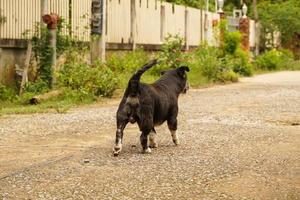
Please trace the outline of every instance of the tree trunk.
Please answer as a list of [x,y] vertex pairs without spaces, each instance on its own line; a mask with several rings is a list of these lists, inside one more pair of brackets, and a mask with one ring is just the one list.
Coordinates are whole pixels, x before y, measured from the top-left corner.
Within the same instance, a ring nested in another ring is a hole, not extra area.
[[253,0],[253,10],[254,14],[255,26],[255,56],[259,55],[260,41],[260,28],[261,28],[260,26],[258,14],[257,7],[257,0]]
[[28,81],[28,69],[30,64],[30,60],[32,52],[32,43],[30,39],[28,42],[27,52],[26,53],[25,65],[23,70],[21,83],[20,88],[19,95],[21,96],[23,94],[24,88],[26,84]]

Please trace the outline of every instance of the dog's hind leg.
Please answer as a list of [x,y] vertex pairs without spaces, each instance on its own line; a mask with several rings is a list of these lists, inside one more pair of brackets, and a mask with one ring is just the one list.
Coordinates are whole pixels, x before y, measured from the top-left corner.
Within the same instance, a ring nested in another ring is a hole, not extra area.
[[113,154],[114,152],[114,156],[118,156],[122,149],[123,132],[123,131],[125,128],[128,122],[128,119],[117,119],[117,127],[115,143],[114,149]]
[[140,137],[140,139],[142,147],[142,153],[151,153],[151,150],[148,145],[148,136],[151,131],[151,129],[144,129],[143,128],[142,133]]
[[153,128],[149,135],[149,147],[152,148],[157,148],[158,146],[157,142],[156,141],[156,132],[154,128]]
[[176,118],[172,118],[167,121],[168,125],[168,127],[171,133],[172,139],[175,145],[179,145],[179,140],[176,132],[177,130],[177,120]]

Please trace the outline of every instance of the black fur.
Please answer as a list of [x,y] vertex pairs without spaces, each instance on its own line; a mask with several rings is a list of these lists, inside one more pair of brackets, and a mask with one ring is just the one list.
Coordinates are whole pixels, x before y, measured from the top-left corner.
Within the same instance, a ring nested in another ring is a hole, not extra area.
[[155,132],[154,127],[167,121],[169,129],[176,132],[177,128],[178,100],[178,97],[180,93],[186,92],[187,88],[187,77],[186,73],[190,69],[185,66],[170,70],[164,72],[162,76],[155,82],[151,84],[140,83],[140,76],[158,62],[154,60],[144,66],[133,75],[129,81],[128,85],[120,104],[117,113],[117,130],[114,151],[115,155],[118,155],[122,147],[123,131],[128,122],[135,123],[136,121],[142,134],[141,134],[140,138],[144,153],[148,148],[148,136],[151,131]]

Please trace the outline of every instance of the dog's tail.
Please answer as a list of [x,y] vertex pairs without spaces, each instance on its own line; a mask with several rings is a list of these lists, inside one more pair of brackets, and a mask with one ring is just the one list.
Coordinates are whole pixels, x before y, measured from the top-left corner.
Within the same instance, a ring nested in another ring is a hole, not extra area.
[[130,79],[128,85],[128,89],[129,95],[133,97],[137,95],[139,87],[140,77],[141,79],[142,74],[151,68],[158,63],[157,59],[155,59],[146,64],[135,73]]

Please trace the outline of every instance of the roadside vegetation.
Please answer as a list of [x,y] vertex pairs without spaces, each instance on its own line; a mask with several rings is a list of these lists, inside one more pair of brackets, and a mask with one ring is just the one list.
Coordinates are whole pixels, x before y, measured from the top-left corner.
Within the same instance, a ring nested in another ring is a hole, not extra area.
[[[191,70],[188,75],[191,86],[198,87],[214,84],[220,84],[238,81],[239,77],[246,76],[251,76],[255,73],[259,73],[269,71],[291,69],[300,69],[300,63],[294,60],[294,55],[289,50],[281,49],[271,49],[266,51],[255,59],[251,58],[250,53],[244,51],[240,46],[241,40],[241,34],[238,32],[228,32],[226,29],[226,22],[221,22],[215,31],[224,33],[221,41],[216,33],[216,42],[220,40],[219,47],[209,46],[205,43],[200,44],[196,49],[192,49],[188,51],[183,51],[184,40],[178,36],[174,35],[167,36],[160,52],[146,52],[142,49],[138,49],[134,51],[120,52],[108,52],[106,63],[98,62],[91,65],[88,58],[89,50],[87,45],[79,42],[74,38],[67,36],[63,36],[61,32],[63,25],[58,28],[58,36],[57,49],[59,70],[55,75],[51,70],[51,64],[49,61],[53,53],[47,42],[49,35],[48,31],[44,28],[40,38],[38,32],[39,26],[36,27],[36,36],[32,38],[33,48],[36,66],[31,67],[29,74],[29,83],[24,87],[24,92],[20,97],[18,94],[20,82],[17,82],[15,87],[8,87],[0,84],[0,115],[7,114],[33,113],[40,112],[54,112],[63,113],[73,106],[82,104],[86,104],[120,95],[126,86],[129,78],[136,70],[151,59],[158,58],[161,62],[159,65],[154,67],[142,77],[142,81],[150,83],[159,78],[161,71],[171,68],[175,68],[184,65],[189,66]],[[29,101],[35,96],[57,90],[61,92],[56,95],[36,105],[29,105]],[[51,85],[52,77],[56,77],[56,85]]]

